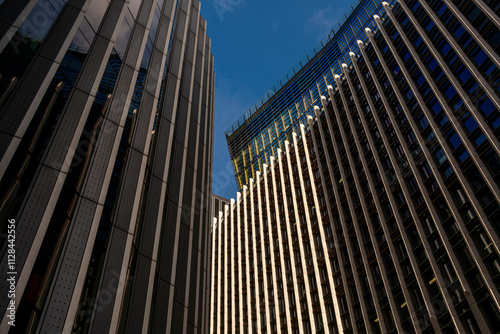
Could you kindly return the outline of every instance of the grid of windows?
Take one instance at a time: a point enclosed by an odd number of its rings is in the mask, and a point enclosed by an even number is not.
[[[226,209],[226,218],[238,226],[247,223],[269,235],[271,257],[258,259],[271,274],[258,279],[269,289],[261,309],[269,310],[256,330],[244,322],[239,332],[312,332],[347,333],[360,332],[383,333],[494,333],[500,320],[500,157],[499,131],[500,103],[499,85],[500,73],[498,6],[491,2],[439,0],[402,0],[392,5],[383,2],[384,15],[374,17],[376,28],[366,30],[367,40],[357,40],[358,51],[349,53],[350,62],[344,61],[323,90],[318,86],[318,104],[304,126],[290,136],[294,144],[284,143],[284,152],[277,150],[264,168]],[[256,217],[233,220],[236,210],[247,205],[245,199],[253,196],[268,204]],[[251,237],[247,233],[229,241],[236,244]],[[253,284],[252,278],[242,273],[244,287]],[[241,309],[240,319],[252,318],[254,314]],[[265,247],[264,241],[248,244],[253,248]],[[243,253],[231,256],[233,261],[242,261]],[[220,236],[227,235],[223,226]]]

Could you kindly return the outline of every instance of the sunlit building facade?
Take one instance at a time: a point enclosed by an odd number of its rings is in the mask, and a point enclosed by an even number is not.
[[[15,219],[15,264],[11,271],[2,270],[0,288],[1,332],[81,333],[208,332],[210,203],[213,147],[214,60],[198,0],[95,0],[61,1],[0,0],[0,114],[1,264],[8,264],[9,249],[7,240],[8,222]],[[8,294],[7,277],[15,276],[15,298]],[[9,325],[10,305],[15,302],[15,327]]]
[[[373,17],[374,27],[365,29],[366,38],[355,41],[357,47],[323,85],[318,83],[313,111],[263,166],[219,215],[212,231],[213,255],[211,332],[220,333],[497,333],[500,320],[500,142],[500,34],[499,5],[496,1],[402,0],[393,4],[381,3],[382,13]]]
[[[302,333],[325,332],[337,333],[341,328],[337,299],[335,295],[335,270],[339,266],[334,257],[328,257],[330,247],[333,253],[332,231],[327,219],[322,224],[319,200],[325,201],[321,191],[321,180],[314,157],[310,158],[307,145],[312,145],[311,139],[306,142],[306,131],[303,125],[301,135],[292,134],[293,142],[284,142],[284,151],[277,149],[277,158],[271,157],[269,165],[264,165],[262,173],[257,171],[257,178],[243,187],[243,191],[220,211],[214,222],[212,232],[212,265],[210,333]]]

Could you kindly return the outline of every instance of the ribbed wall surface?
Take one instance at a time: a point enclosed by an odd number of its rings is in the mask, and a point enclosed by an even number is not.
[[[385,3],[386,15],[374,18],[377,25],[376,31],[367,30],[368,41],[358,41],[359,53],[350,53],[351,65],[341,64],[342,72],[334,73],[320,101],[308,123],[271,161],[218,216],[213,231],[213,291],[211,325],[213,332],[230,333],[315,333],[496,333],[500,322],[500,243],[500,144],[500,74],[498,5],[494,2],[470,1],[427,1],[403,0],[392,6]]]
[[[324,224],[318,221],[320,205],[317,186],[322,187],[315,159],[310,159],[305,140],[305,129],[302,125],[300,138],[293,133],[293,144],[285,143],[285,151],[278,150],[278,159],[271,158],[270,166],[265,165],[262,174],[258,173],[255,181],[251,179],[249,186],[244,186],[242,192],[214,218],[214,226],[212,230],[212,268],[211,333],[264,333],[303,333],[323,331],[325,327],[332,332],[338,332],[340,323],[337,301],[333,294],[335,284],[334,277],[336,260],[327,256],[332,243],[327,241],[332,232],[327,219]]]
[[[47,3],[23,1],[16,7],[8,0],[0,8],[0,49],[1,125],[1,188],[9,190],[2,194],[0,229],[5,234],[8,219],[16,219],[16,281],[17,329],[53,333],[76,331],[101,333],[128,332],[208,332],[209,243],[213,132],[214,74],[210,40],[206,34],[206,21],[200,16],[200,2],[196,0],[149,0],[75,1]],[[0,312],[5,315],[9,300],[6,293],[0,297]],[[43,13],[49,18],[37,31],[33,30]],[[1,260],[7,262],[7,244],[2,240]],[[1,291],[6,291],[6,271],[1,274]],[[3,317],[0,332],[8,332],[7,318]],[[25,65],[16,67],[15,58]]]

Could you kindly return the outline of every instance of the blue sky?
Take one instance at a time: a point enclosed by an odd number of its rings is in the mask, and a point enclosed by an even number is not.
[[[212,52],[215,58],[215,113],[213,193],[228,198],[235,198],[237,189],[231,164],[224,132],[290,69],[340,22],[346,13],[356,4],[358,0],[267,0],[202,0],[201,13],[207,21],[207,30],[212,42]]]

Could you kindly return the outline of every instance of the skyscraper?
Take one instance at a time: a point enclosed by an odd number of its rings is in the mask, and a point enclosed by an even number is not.
[[[55,333],[75,331],[80,332],[206,332],[208,327],[209,215],[212,169],[214,78],[210,39],[206,36],[206,22],[200,14],[199,0],[23,1],[5,0],[0,3],[0,149],[2,261],[0,309],[2,314],[1,333],[10,330]],[[15,263],[10,267],[11,248],[15,253]],[[15,314],[15,328],[9,324],[11,314]],[[15,298],[8,293],[9,287],[15,287]],[[16,242],[7,242],[13,233]],[[13,277],[13,285],[5,280]]]
[[[311,113],[274,155],[219,216],[212,236],[218,261],[215,271],[220,279],[212,283],[218,294],[213,302],[210,326],[217,332],[420,333],[495,333],[500,322],[500,261],[499,257],[500,225],[500,144],[500,57],[499,6],[496,2],[435,0],[402,0],[393,4],[381,3],[383,10],[373,17],[373,27],[364,29],[365,36],[355,40],[356,46],[340,64],[340,70],[331,69],[332,80],[317,85]],[[254,127],[250,118],[243,126]]]

